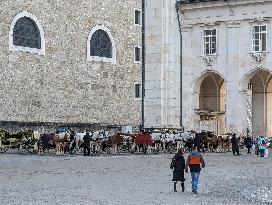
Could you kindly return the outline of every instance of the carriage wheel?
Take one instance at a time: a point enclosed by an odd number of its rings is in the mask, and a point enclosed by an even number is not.
[[[152,154],[158,154],[159,152],[160,151],[156,148],[153,148],[152,150]]]
[[[176,148],[176,146],[175,145],[171,145],[170,148],[170,153],[171,153],[175,152]]]
[[[77,152],[77,148],[72,149],[74,150],[69,150],[69,153],[72,154],[76,154]]]
[[[37,154],[39,152],[33,148],[35,147],[29,146],[28,149],[27,149],[30,154]]]
[[[10,147],[0,147],[0,153],[5,153],[9,148]]]
[[[24,144],[20,143],[18,147],[18,150],[20,154],[25,155],[29,153],[29,152],[27,148]]]

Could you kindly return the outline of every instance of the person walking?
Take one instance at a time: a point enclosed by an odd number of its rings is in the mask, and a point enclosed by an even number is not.
[[[244,140],[244,143],[248,151],[247,150],[247,154],[250,154],[251,152],[252,145],[252,141],[250,137],[249,138],[249,134]]]
[[[260,157],[264,157],[266,148],[266,142],[264,137],[262,136],[260,136],[258,142],[259,149]]]
[[[236,156],[237,153],[237,156],[240,155],[239,150],[238,140],[237,140],[235,132],[234,134],[233,132],[231,140],[232,148],[233,155]]]
[[[173,169],[173,177],[172,181],[174,181],[174,192],[177,192],[177,190],[176,186],[178,181],[182,182],[181,183],[182,192],[186,191],[185,190],[184,182],[185,180],[184,176],[185,164],[185,160],[183,156],[183,150],[181,149],[179,149],[177,154],[172,158],[172,161],[170,165],[170,168]]]
[[[185,172],[188,173],[188,168],[190,168],[190,170],[192,181],[192,191],[194,194],[198,194],[198,183],[201,170],[201,168],[204,168],[205,166],[205,162],[203,156],[198,152],[197,151],[196,147],[193,147],[192,151],[189,155],[187,159],[185,168]]]
[[[86,130],[86,135],[84,135],[83,140],[84,141],[83,145],[84,151],[84,155],[82,156],[90,156],[90,145],[91,137],[89,132],[87,131]]]

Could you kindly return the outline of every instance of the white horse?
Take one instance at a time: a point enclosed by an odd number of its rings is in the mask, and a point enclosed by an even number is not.
[[[179,147],[183,149],[185,149],[185,143],[190,140],[193,140],[195,137],[195,133],[191,131],[186,131],[188,132],[180,133],[180,135],[181,143],[179,143]]]
[[[151,137],[154,142],[154,146],[157,151],[161,150],[160,149],[161,137],[162,134],[160,133],[153,133],[152,132]]]
[[[104,141],[106,136],[105,136],[104,132],[100,131],[96,131],[92,133],[92,140],[94,141],[91,141],[91,149],[92,149],[94,153],[99,154],[100,154],[102,150],[100,149],[102,149],[101,146],[102,142]]]
[[[178,153],[179,149],[183,149],[184,147],[183,143],[183,139],[181,135],[181,133],[176,133],[172,134],[174,135],[174,140],[176,143],[176,147]]]
[[[106,135],[105,134],[107,133],[103,133],[99,131],[94,131],[96,132],[91,133],[91,138],[90,147],[91,151],[92,151],[96,153],[100,153],[101,151],[101,144],[105,139]],[[72,142],[70,146],[70,150],[71,150],[73,146],[73,150],[74,148],[76,153],[80,151],[80,150],[83,145],[84,141],[84,137],[86,134],[86,132],[82,132],[84,133],[76,133],[74,137],[74,141]],[[75,142],[75,147],[74,145]]]
[[[64,132],[56,134],[54,138],[54,142],[56,146],[56,155],[62,155],[63,157],[65,151],[65,147],[67,143],[68,140],[69,142],[70,132]]]
[[[74,137],[74,141],[71,143],[69,148],[70,148],[71,151],[73,149],[75,153],[78,153],[80,150],[84,142],[84,140],[83,139],[86,134],[86,132],[82,132],[84,133],[76,133]]]
[[[194,139],[195,135],[196,134],[190,131],[187,132],[181,133],[180,132],[180,136],[183,141],[186,141],[190,139]]]
[[[166,133],[162,133],[160,138],[162,145],[162,151],[166,152],[166,149],[167,137]]]
[[[34,152],[39,153],[40,153],[41,149],[40,151],[39,148],[38,143],[41,137],[41,133],[37,131],[34,131],[32,135],[32,136],[35,141],[34,148],[33,147]]]

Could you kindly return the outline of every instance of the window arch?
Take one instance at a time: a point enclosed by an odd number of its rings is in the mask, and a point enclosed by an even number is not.
[[[100,61],[107,62],[116,63],[116,51],[114,41],[110,31],[106,27],[99,25],[93,28],[90,33],[88,38],[87,47],[87,60],[92,61]]]
[[[96,31],[94,31],[96,32],[92,35],[90,43],[90,50],[91,56],[96,56],[101,57],[112,58],[112,44],[110,39],[108,35],[104,30],[100,29]]]
[[[41,25],[38,19],[34,16],[26,11],[25,11],[16,15],[13,20],[11,25],[10,32],[9,41],[10,51],[20,51],[33,53],[37,53],[43,55],[44,55],[45,51],[44,33]]]

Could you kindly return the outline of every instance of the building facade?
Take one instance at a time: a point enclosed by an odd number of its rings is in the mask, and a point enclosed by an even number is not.
[[[141,125],[141,86],[142,76],[141,55],[142,33],[141,16],[142,0],[131,1],[113,0],[82,0],[52,1],[34,0],[28,1],[20,0],[0,1],[0,88],[0,120],[2,125],[21,123],[21,125],[33,124],[38,125],[49,123],[76,124],[117,125],[130,125],[135,127]]]
[[[255,135],[272,135],[272,85],[271,81],[272,67],[272,57],[270,51],[272,47],[272,26],[271,17],[272,1],[246,0],[226,1],[222,0],[214,1],[194,1],[187,0],[178,2],[178,8],[179,20],[175,15],[175,1],[163,1],[157,8],[161,14],[158,18],[167,23],[161,30],[167,33],[162,38],[166,44],[159,43],[164,48],[160,48],[164,56],[168,57],[167,64],[164,57],[157,58],[158,66],[154,66],[158,69],[161,89],[153,96],[145,96],[160,100],[158,111],[166,123],[161,123],[154,117],[147,119],[148,123],[153,126],[178,126],[178,117],[182,117],[182,124],[186,130],[209,130],[219,133],[233,132],[246,133],[247,129]],[[178,47],[180,40],[177,23],[180,19],[182,39],[182,70],[178,65]],[[171,114],[164,114],[164,103],[168,104]],[[153,65],[147,63],[146,70],[152,70]],[[165,97],[163,91],[164,85],[168,85]],[[146,37],[148,42],[153,34]],[[179,86],[180,75],[182,84]],[[182,109],[178,110],[180,102]],[[175,42],[172,46],[170,42]],[[155,85],[150,81],[150,85]],[[166,99],[162,99],[163,95]]]
[[[180,89],[181,83],[181,61],[179,29],[175,5],[176,1],[174,0],[146,0],[145,4],[146,9],[145,16],[145,83],[144,114],[144,123],[145,127],[154,127],[161,128],[166,127],[179,128],[182,126],[181,109],[181,93]]]

